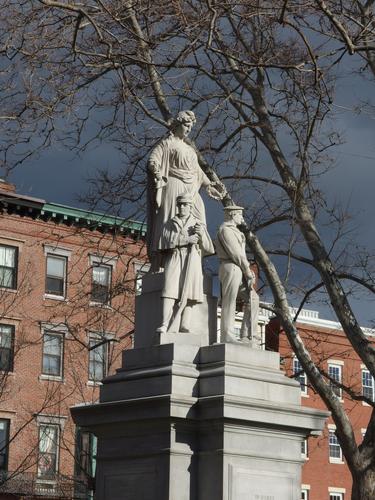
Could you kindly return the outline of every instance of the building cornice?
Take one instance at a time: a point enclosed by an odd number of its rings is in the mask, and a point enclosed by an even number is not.
[[[298,313],[297,324],[312,326],[332,330],[340,331],[343,331],[341,324],[337,322],[330,320],[324,319],[319,317],[319,312],[314,310],[303,309]],[[261,321],[267,322],[276,316],[273,311],[262,307],[260,308],[259,317]],[[375,329],[373,329],[362,327],[364,334],[368,336],[375,336]],[[290,306],[290,312],[293,316],[297,313],[297,309]],[[265,306],[269,306],[272,310],[272,304],[264,303]]]
[[[135,239],[144,238],[146,233],[146,224],[139,222],[98,212],[63,205],[54,203],[48,203],[44,200],[11,192],[0,190],[0,207],[5,213],[18,215],[46,221],[51,221],[68,225],[73,226],[86,228],[93,231],[118,233],[124,236],[129,236]]]

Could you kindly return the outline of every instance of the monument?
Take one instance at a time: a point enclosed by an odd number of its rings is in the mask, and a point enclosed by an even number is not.
[[[205,185],[213,196],[221,196],[217,186],[211,185],[200,169],[194,149],[184,141],[194,121],[192,111],[178,114],[172,133],[158,144],[150,156],[148,248],[153,270],[143,278],[142,294],[136,298],[135,348],[123,352],[122,367],[113,375],[104,379],[98,404],[74,406],[72,413],[75,423],[98,436],[96,487],[95,500],[300,500],[301,443],[308,435],[320,433],[328,413],[300,406],[300,385],[281,371],[278,353],[261,350],[255,335],[257,297],[253,286],[254,278],[244,251],[244,241],[237,228],[243,210],[238,206],[225,210],[225,221],[218,231],[217,248],[221,271],[224,334],[221,343],[217,342],[216,301],[211,292],[210,281],[203,276],[202,257],[214,251],[207,231],[203,202],[198,189]],[[239,342],[233,335],[234,304],[243,282],[247,302]]]

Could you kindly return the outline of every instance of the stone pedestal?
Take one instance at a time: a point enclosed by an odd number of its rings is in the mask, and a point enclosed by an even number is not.
[[[164,284],[164,272],[147,274],[142,279],[142,293],[136,297],[136,309],[135,326],[134,347],[137,348],[149,347],[154,345],[163,344],[171,342],[170,337],[164,334],[160,337],[156,333],[157,328],[162,324],[162,303],[161,294]],[[193,333],[189,334],[186,338],[186,343],[194,343],[200,345],[209,345],[217,341],[217,298],[212,295],[212,287],[211,278],[205,274],[203,282],[204,294],[203,303],[194,305],[191,321],[191,329]]]
[[[300,500],[301,441],[307,436],[321,431],[328,413],[301,407],[299,383],[285,376],[279,369],[279,354],[236,344],[219,344],[201,347],[199,343],[188,343],[182,334],[174,334],[172,343],[135,349],[123,352],[123,367],[114,375],[104,380],[98,404],[73,407],[72,412],[75,423],[95,433],[98,437],[97,481],[96,500]]]

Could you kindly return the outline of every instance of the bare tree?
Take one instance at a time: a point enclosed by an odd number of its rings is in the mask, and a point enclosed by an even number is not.
[[[0,22],[6,28],[0,42],[4,61],[2,68],[3,166],[7,170],[27,159],[30,154],[57,141],[79,152],[97,142],[112,141],[123,154],[127,167],[119,178],[102,172],[100,179],[102,202],[120,210],[123,203],[131,201],[141,208],[147,155],[151,146],[170,126],[175,109],[192,108],[200,118],[196,133],[196,145],[201,166],[212,181],[225,180],[229,192],[246,207],[249,227],[245,229],[248,244],[273,295],[274,309],[309,380],[332,413],[338,437],[353,478],[352,500],[373,498],[375,494],[375,411],[371,416],[363,442],[357,446],[349,418],[331,386],[331,382],[298,335],[295,318],[289,313],[288,294],[292,293],[304,303],[320,293],[324,301],[329,301],[351,345],[374,377],[375,373],[374,348],[360,326],[350,304],[350,293],[374,293],[373,256],[359,249],[351,256],[345,213],[337,211],[324,196],[319,179],[331,165],[334,148],[342,140],[334,125],[335,86],[340,77],[339,64],[347,64],[347,73],[353,72],[349,56],[355,56],[373,73],[374,48],[373,2],[287,1],[276,2],[250,0],[222,2],[107,1],[95,0],[86,4],[74,1],[41,0],[37,2],[4,0]],[[223,200],[224,205],[233,202],[228,193]]]

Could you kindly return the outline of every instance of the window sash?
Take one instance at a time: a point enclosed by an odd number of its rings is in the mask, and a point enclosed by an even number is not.
[[[18,248],[2,245],[0,245],[0,287],[12,289],[16,289],[17,283],[16,284],[18,253]]]
[[[333,391],[336,395],[337,397],[341,398],[342,394],[342,389],[334,384],[332,380],[336,381],[341,384],[342,378],[342,369],[341,365],[337,365],[331,364],[329,365],[328,366],[328,374],[331,380],[330,383],[331,387]]]
[[[6,419],[0,419],[0,471],[7,471],[8,469],[9,442],[9,434],[10,420]]]
[[[46,375],[58,376],[62,376],[63,342],[63,334],[58,334],[44,333],[43,338],[43,352],[42,369],[42,373]]]
[[[4,245],[0,245],[0,266],[11,268],[15,268],[15,259],[17,247],[13,247]]]
[[[330,495],[329,499],[332,500],[344,500],[344,497],[342,493],[330,493]]]
[[[78,426],[76,433],[76,451],[75,455],[76,469],[76,475],[81,477],[83,473],[84,474],[92,478],[95,477],[96,467],[97,443],[97,437],[92,433],[87,431],[83,431]]]
[[[341,460],[342,460],[342,451],[336,435],[334,431],[329,431],[329,454],[330,458]]]
[[[39,443],[38,466],[38,478],[52,479],[54,478],[58,468],[58,455],[59,433],[59,425],[44,424],[39,425]]]
[[[99,346],[89,351],[89,381],[100,381],[106,376],[107,366],[107,360],[108,354],[107,343],[104,343]],[[91,348],[105,339],[103,338],[91,337],[89,341],[89,347]]]
[[[91,299],[95,302],[106,304],[110,302],[110,291],[112,270],[111,266],[101,265],[98,264],[93,267],[92,282]]]
[[[14,334],[14,326],[12,325],[0,324],[0,371],[13,371],[13,356]]]
[[[374,378],[373,378],[368,370],[362,370],[362,392],[363,396],[372,401],[374,401]]]
[[[295,378],[300,384],[301,392],[305,394],[307,394],[307,380],[306,373],[303,371],[302,366],[298,359],[299,358],[294,358],[293,361],[293,374],[299,374],[295,376]]]
[[[45,293],[58,296],[65,296],[66,280],[66,265],[67,261],[66,257],[51,255],[47,254],[46,271],[46,284]]]

